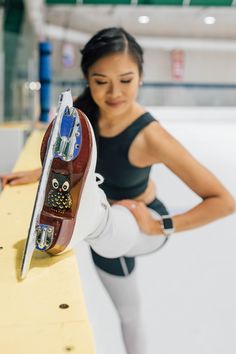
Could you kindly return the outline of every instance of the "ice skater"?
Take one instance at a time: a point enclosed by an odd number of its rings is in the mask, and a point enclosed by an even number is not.
[[[93,260],[100,278],[111,297],[119,315],[123,337],[127,354],[144,354],[146,349],[145,334],[142,324],[139,295],[136,282],[135,256],[155,251],[164,245],[173,234],[200,227],[234,212],[236,207],[234,199],[218,179],[201,164],[172,136],[162,126],[146,109],[137,102],[138,91],[143,79],[143,50],[134,38],[123,29],[114,27],[101,30],[90,39],[81,52],[82,56],[81,67],[87,83],[83,93],[74,102],[74,106],[79,108],[88,116],[94,131],[98,150],[96,172],[104,177],[104,182],[100,185],[93,184],[89,191],[94,196],[93,207],[98,213],[93,221],[93,210],[87,210],[87,216],[94,225],[93,231],[82,236],[90,245]],[[194,208],[177,215],[170,215],[165,205],[158,198],[154,184],[150,177],[151,166],[162,162],[193,191],[202,199]],[[27,171],[2,176],[2,183],[11,185],[34,182],[39,178],[41,171],[39,170]]]

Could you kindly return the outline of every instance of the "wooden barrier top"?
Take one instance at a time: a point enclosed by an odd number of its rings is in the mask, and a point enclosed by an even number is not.
[[[1,227],[0,238],[0,352],[7,354],[60,354],[69,352],[75,354],[95,354],[95,348],[92,333],[87,316],[76,258],[73,251],[57,256],[51,256],[35,250],[28,275],[24,281],[19,279],[22,255],[31,217],[33,205],[37,188],[37,183],[27,185],[11,187],[7,186],[1,194],[0,199],[0,223]],[[27,141],[14,170],[23,170],[36,168],[40,166],[39,149],[44,131],[37,130],[33,132]]]

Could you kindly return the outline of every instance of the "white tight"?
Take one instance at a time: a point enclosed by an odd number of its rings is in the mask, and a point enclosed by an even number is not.
[[[151,252],[159,248],[165,241],[166,237],[158,235],[159,236],[149,236],[141,232],[133,215],[127,208],[119,205],[113,205],[109,210],[108,220],[106,222],[101,232],[86,240],[96,253],[107,258],[114,258],[124,256],[134,256]],[[153,210],[149,209],[155,218],[159,218],[159,214]]]
[[[118,205],[113,205],[109,209],[108,217],[100,228],[100,230],[92,235],[86,240],[98,255],[108,258],[124,258],[121,256],[134,256],[154,251],[162,246],[166,242],[166,237],[162,236],[150,236],[143,234],[140,230],[132,213],[125,207]],[[145,335],[145,331],[141,314],[139,292],[136,281],[136,268],[128,275],[121,276],[108,273],[102,270],[97,267],[97,271],[100,278],[112,300],[119,316],[124,343],[128,354],[145,354],[146,350]],[[152,209],[149,210],[155,218],[159,218],[159,214]]]
[[[127,354],[145,354],[146,350],[145,331],[143,328],[143,324],[139,294],[136,279],[136,269],[133,270],[132,273],[127,276],[119,276],[110,274],[96,267],[99,276],[110,297],[116,309],[120,319],[121,329],[125,346],[126,348]]]
[[[118,205],[113,205],[109,210],[108,218],[98,233],[86,240],[97,254],[107,258],[115,258],[120,257],[120,261],[125,256],[133,256],[153,251],[157,249],[165,242],[166,238],[161,236],[150,236],[143,234],[140,230],[132,213],[125,207]],[[143,327],[140,302],[139,291],[136,280],[136,268],[128,275],[123,276],[111,274],[97,267],[96,267],[99,276],[110,297],[116,309],[120,319],[121,329],[127,354],[145,354],[146,350],[145,330]],[[154,217],[159,218],[159,214],[151,209],[150,210]]]

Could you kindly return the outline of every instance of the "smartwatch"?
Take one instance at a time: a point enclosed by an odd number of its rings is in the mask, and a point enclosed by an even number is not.
[[[172,219],[170,216],[171,215],[161,215],[161,219],[160,220],[161,226],[163,233],[165,236],[169,236],[173,234],[175,230],[174,227]]]

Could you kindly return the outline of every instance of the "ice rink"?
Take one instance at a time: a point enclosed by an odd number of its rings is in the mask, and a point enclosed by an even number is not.
[[[147,333],[148,348],[145,354],[236,354],[235,332],[236,324],[236,259],[235,255],[236,243],[236,214],[196,230],[175,234],[164,248],[153,254],[137,258],[137,265],[138,281],[143,308],[143,319]],[[236,109],[217,109],[191,108],[186,110],[176,109],[152,109],[156,116],[161,122],[196,158],[216,175],[236,198]],[[77,256],[90,320],[93,329],[97,347],[97,354],[126,354],[122,344],[118,319],[115,309],[99,280],[93,265],[87,245],[83,242],[77,252]],[[169,171],[163,165],[153,166],[152,177],[156,183],[159,197],[164,201],[173,213],[189,208],[198,202],[198,197],[185,186]]]

